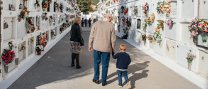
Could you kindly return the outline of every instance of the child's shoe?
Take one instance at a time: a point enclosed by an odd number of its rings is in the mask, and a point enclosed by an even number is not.
[[[121,89],[122,85],[123,84],[118,84]]]

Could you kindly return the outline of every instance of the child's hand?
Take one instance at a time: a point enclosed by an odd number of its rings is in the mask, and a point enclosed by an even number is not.
[[[112,53],[112,56],[114,56],[115,52],[114,54],[114,50]]]

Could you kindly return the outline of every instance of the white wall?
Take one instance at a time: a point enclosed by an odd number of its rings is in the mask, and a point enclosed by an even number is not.
[[[208,5],[208,0],[171,0],[171,12],[169,17],[166,16],[166,14],[158,14],[156,9],[158,1],[165,1],[163,0],[130,0],[124,0],[119,3],[113,4],[110,6],[105,6],[105,8],[106,9],[100,12],[105,14],[105,10],[108,10],[112,10],[115,8],[117,11],[122,5],[128,7],[128,15],[123,16],[125,17],[130,16],[132,17],[132,26],[129,33],[129,38],[130,39],[126,40],[132,44],[136,43],[136,47],[141,48],[143,48],[144,51],[151,52],[160,57],[160,58],[156,60],[162,61],[162,59],[165,59],[170,62],[171,66],[169,66],[164,62],[162,62],[163,64],[168,66],[168,67],[176,72],[194,83],[204,89],[208,89],[207,85],[208,79],[208,69],[207,65],[208,61],[208,49],[203,48],[199,47],[193,42],[193,38],[191,38],[191,34],[188,28],[188,27],[190,23],[195,17],[199,17],[201,19],[208,19],[208,9],[207,11]],[[168,18],[173,20],[175,24],[174,24],[172,29],[169,29],[166,23],[164,23],[164,31],[161,30],[162,37],[162,41],[161,45],[155,42],[152,43],[148,41],[147,41],[145,45],[144,43],[141,39],[141,33],[149,35],[153,35],[154,32],[157,25],[157,20],[162,20],[166,22],[167,22]],[[137,29],[135,25],[137,25],[136,19],[141,19],[142,23],[144,23],[144,19],[146,19],[141,6],[142,6],[147,2],[149,5],[149,10],[148,14],[149,16],[153,13],[154,13],[156,17],[154,23],[151,24],[153,25],[148,25],[147,28],[146,32],[145,32],[141,29]],[[192,53],[197,56],[196,57],[193,61],[192,63],[191,70],[188,70],[188,65],[186,57],[189,50],[192,50]],[[137,5],[138,9],[138,14],[137,16],[133,16],[132,11],[133,13],[132,7]],[[119,36],[123,33],[121,32],[120,32],[116,31]],[[118,13],[115,13],[114,16],[118,16]],[[184,69],[187,71],[180,71]],[[120,23],[116,23],[117,26]],[[142,28],[142,24],[141,23],[141,28]],[[115,29],[118,30],[118,28]],[[195,82],[198,81],[200,82]]]

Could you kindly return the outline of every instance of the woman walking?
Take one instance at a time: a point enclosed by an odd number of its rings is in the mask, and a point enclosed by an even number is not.
[[[82,34],[81,31],[80,22],[81,24],[81,18],[79,17],[78,16],[75,20],[75,22],[72,26],[70,33],[71,37],[70,36],[71,51],[72,52],[71,57],[72,61],[71,62],[71,67],[74,67],[75,65],[74,63],[76,59],[76,69],[80,69],[81,67],[79,63],[79,55],[81,50],[81,46],[84,46],[84,42],[83,38],[81,34]]]
[[[91,18],[89,18],[88,23],[89,27],[91,27],[91,20],[92,22]]]

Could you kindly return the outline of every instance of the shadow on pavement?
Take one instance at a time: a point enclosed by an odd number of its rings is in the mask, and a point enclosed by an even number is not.
[[[128,70],[128,74],[133,74],[131,76],[127,76],[129,77],[129,81],[131,82],[132,89],[135,88],[135,82],[140,79],[147,77],[148,76],[147,72],[150,70],[144,70],[150,65],[147,65],[151,62],[148,61],[146,61],[142,63],[136,63],[129,66]],[[112,77],[117,76],[117,72],[115,72],[113,73],[109,75],[108,74],[108,79],[110,79]],[[119,79],[117,78],[119,77],[116,77],[108,81],[109,84],[114,82]],[[140,73],[136,73],[140,71],[142,70],[142,72]]]

